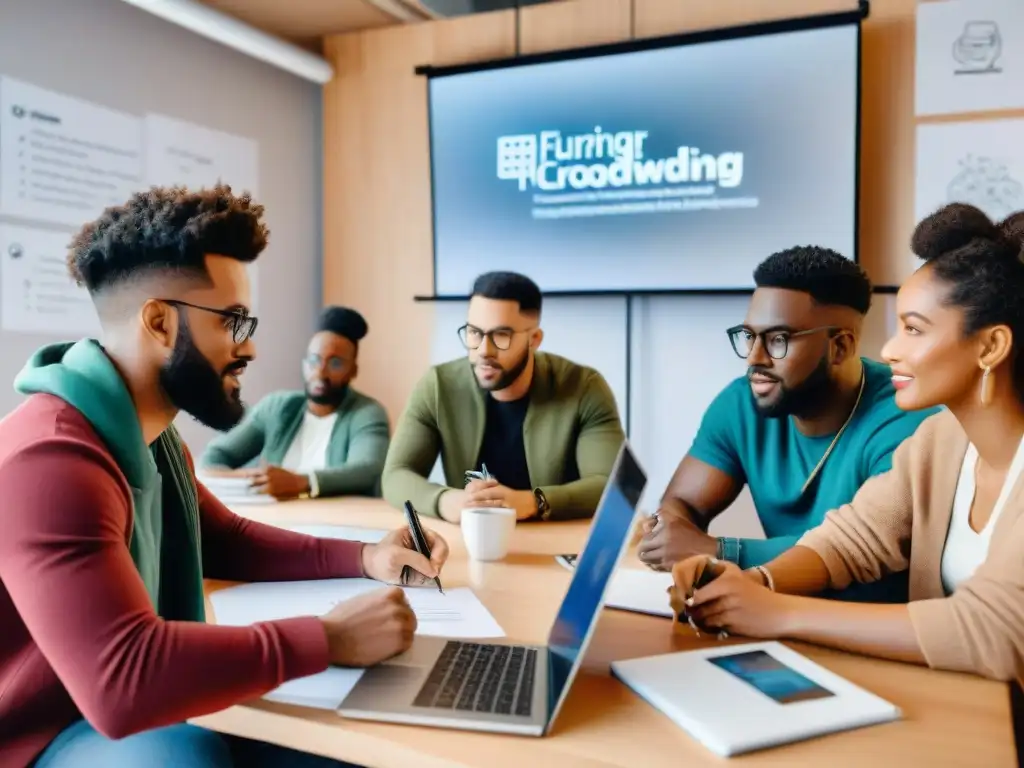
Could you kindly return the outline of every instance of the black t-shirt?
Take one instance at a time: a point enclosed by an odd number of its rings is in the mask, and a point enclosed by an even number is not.
[[[526,396],[514,401],[502,402],[486,395],[486,425],[477,468],[485,464],[489,473],[502,485],[513,490],[532,490],[526,457],[523,430],[530,397]]]

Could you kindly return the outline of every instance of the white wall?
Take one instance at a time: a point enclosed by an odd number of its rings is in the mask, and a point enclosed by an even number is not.
[[[725,384],[746,371],[745,362],[734,354],[724,330],[743,321],[749,297],[638,297],[633,299],[630,440],[650,478],[641,505],[653,512],[674,470],[692,442],[706,407]],[[625,369],[626,301],[620,297],[556,298],[545,300],[541,323],[545,333],[543,348],[599,369],[615,393],[620,413],[625,414],[626,373]],[[442,302],[437,305],[432,351],[433,364],[467,354],[455,332],[466,319],[466,302]],[[862,354],[877,359],[882,345],[894,328],[893,297],[876,295],[866,325]],[[754,537],[764,536],[747,492],[712,525],[712,532],[722,535]],[[434,479],[441,479],[436,466]]]

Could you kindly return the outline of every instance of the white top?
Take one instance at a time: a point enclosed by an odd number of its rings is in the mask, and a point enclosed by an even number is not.
[[[298,474],[308,474],[326,468],[327,450],[338,415],[337,411],[327,416],[317,416],[306,410],[303,420],[282,462],[282,468]]]
[[[944,591],[951,595],[961,583],[971,577],[977,568],[986,558],[993,530],[1011,491],[1024,468],[1024,440],[1022,440],[1009,469],[990,517],[985,526],[980,532],[974,531],[970,524],[970,515],[976,492],[975,475],[978,456],[975,446],[969,443],[961,468],[953,504],[952,514],[942,558],[940,570]]]

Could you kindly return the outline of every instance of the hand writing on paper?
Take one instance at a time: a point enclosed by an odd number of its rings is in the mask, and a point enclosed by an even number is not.
[[[279,500],[292,499],[310,491],[309,478],[305,475],[300,475],[274,465],[265,465],[251,471],[251,485],[257,492],[270,495]]]
[[[757,571],[743,571],[735,564],[706,557],[691,557],[676,564],[672,570],[674,584],[670,589],[670,602],[674,611],[681,601],[690,624],[700,631],[734,634],[755,638],[774,638],[779,636],[784,612],[786,596],[773,592],[764,586]]]
[[[666,515],[659,512],[658,517],[643,521],[644,534],[637,547],[638,558],[653,570],[666,571],[671,569],[674,564],[694,555],[714,557],[717,553],[718,543],[717,538],[706,533],[688,519],[670,514]]]
[[[517,520],[524,520],[536,515],[538,510],[537,499],[532,490],[518,491],[506,487],[493,480],[474,480],[467,484],[465,491],[466,495],[462,508],[481,507],[505,507],[515,510]]]
[[[392,584],[403,583],[410,586],[421,586],[438,576],[449,554],[449,548],[445,539],[436,533],[424,527],[424,533],[431,553],[430,560],[416,551],[411,532],[407,526],[390,532],[378,543],[364,545],[362,552],[362,562],[363,570],[367,577]],[[411,568],[412,580],[405,582],[401,581],[404,566]]]
[[[329,657],[332,664],[350,667],[370,667],[405,651],[411,646],[417,626],[417,620],[402,588],[390,587],[362,594],[339,604],[321,618],[328,640]]]

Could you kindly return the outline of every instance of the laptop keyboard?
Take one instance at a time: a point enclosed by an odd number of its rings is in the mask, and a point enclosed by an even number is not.
[[[531,716],[537,656],[537,649],[520,646],[483,644],[449,640],[413,702],[414,706],[521,716]]]

